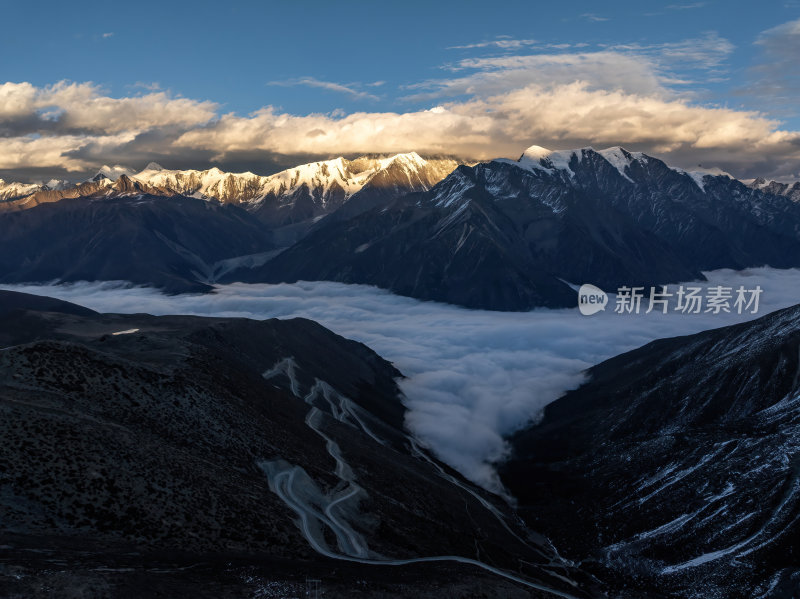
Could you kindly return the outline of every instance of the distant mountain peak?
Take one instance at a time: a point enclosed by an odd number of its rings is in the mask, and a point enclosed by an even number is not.
[[[788,182],[781,182],[772,180],[768,180],[762,177],[759,177],[747,184],[749,188],[763,192],[786,197],[796,202],[800,202],[800,181]]]
[[[412,152],[395,154],[389,158],[389,162],[401,162],[415,165],[419,166],[423,166],[428,162],[418,154],[413,151]]]
[[[62,190],[67,189],[70,185],[69,181],[66,180],[52,179],[46,183],[44,187],[45,187],[49,190]]]
[[[159,164],[155,162],[151,161],[147,165],[141,172],[152,171],[159,171],[166,170],[164,167]]]
[[[596,152],[600,155],[613,166],[617,169],[620,174],[627,180],[632,181],[632,180],[625,171],[634,161],[648,161],[648,156],[640,152],[632,153],[619,146],[615,146]]]
[[[533,145],[528,148],[524,150],[518,162],[522,162],[525,158],[538,161],[548,157],[553,151],[549,149],[538,145]]]
[[[130,177],[134,175],[134,172],[130,169],[121,165],[117,165],[111,166],[107,165],[103,165],[94,176],[89,179],[89,181],[96,182],[102,181],[104,178],[113,181],[117,180],[120,176],[125,175]]]
[[[631,152],[620,146],[614,146],[601,150],[596,150],[590,146],[576,149],[560,150],[551,150],[537,145],[533,145],[524,151],[518,162],[520,165],[547,170],[557,169],[571,171],[569,166],[574,156],[580,163],[584,156],[592,154],[599,155],[617,169],[623,176],[627,178],[624,170],[635,161],[647,160],[648,156],[640,152]]]
[[[693,179],[701,191],[705,191],[705,177],[712,177],[723,176],[732,179],[736,179],[732,175],[716,167],[710,168],[705,168],[699,167],[696,169],[691,171],[682,169],[678,167],[669,167],[674,171],[686,175]]]
[[[599,157],[615,169],[626,180],[631,183],[635,183],[629,170],[635,163],[644,164],[653,161],[661,163],[672,170],[691,179],[701,191],[705,191],[705,178],[721,176],[736,179],[732,175],[718,168],[707,168],[699,167],[689,170],[667,165],[661,161],[641,152],[632,152],[620,146],[614,146],[601,150],[596,150],[590,146],[577,149],[561,150],[551,150],[537,145],[533,145],[524,151],[517,161],[498,158],[497,162],[512,164],[532,172],[544,172],[552,175],[560,171],[566,173],[570,180],[574,180],[576,174],[573,168],[575,159],[579,165],[584,163],[584,159],[593,156]],[[759,189],[766,187],[767,183],[760,180],[761,185]],[[596,168],[597,161],[589,161],[589,164]]]
[[[6,201],[11,200],[29,195],[37,191],[42,188],[39,184],[33,183],[7,182],[0,178],[0,201]]]
[[[575,174],[569,166],[575,156],[579,162],[582,160],[584,150],[594,150],[591,148],[587,148],[567,150],[550,150],[541,146],[533,145],[525,150],[517,162],[518,166],[532,171],[537,170],[552,172],[556,170],[565,171],[572,177]]]

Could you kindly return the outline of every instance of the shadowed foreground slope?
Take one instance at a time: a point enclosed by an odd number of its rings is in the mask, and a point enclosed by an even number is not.
[[[96,314],[62,302],[45,302],[48,312],[20,309],[46,300],[7,292],[0,296],[0,427],[3,441],[0,459],[1,554],[0,595],[49,596],[44,588],[75,596],[292,596],[307,577],[321,578],[328,597],[377,596],[441,596],[442,589],[458,596],[551,596],[540,587],[572,596],[586,596],[593,582],[560,560],[547,540],[523,528],[499,499],[471,487],[416,446],[403,429],[404,410],[394,378],[401,374],[366,346],[344,339],[309,320],[267,321],[170,316]]]

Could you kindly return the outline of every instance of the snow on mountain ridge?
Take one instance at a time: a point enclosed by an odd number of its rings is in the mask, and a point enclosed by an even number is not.
[[[537,145],[533,145],[524,151],[519,160],[498,159],[494,161],[514,165],[532,172],[540,171],[552,174],[558,171],[566,172],[571,180],[576,176],[570,165],[574,157],[581,163],[587,154],[592,153],[600,156],[620,173],[627,181],[634,183],[633,179],[626,172],[634,162],[646,163],[652,158],[641,152],[631,152],[619,146],[614,146],[598,151],[589,146],[582,148],[570,150],[550,150]],[[672,170],[691,178],[701,191],[704,191],[705,177],[710,176],[723,176],[734,179],[732,175],[718,168],[700,168],[689,171],[676,167],[669,166]]]
[[[796,202],[800,202],[800,181],[784,182],[769,180],[760,177],[748,183],[746,183],[750,188],[772,194],[786,197]]]
[[[579,162],[582,160],[583,150],[592,148],[586,148],[570,150],[553,151],[537,145],[535,145],[526,149],[520,158],[516,163],[523,168],[541,170],[548,172],[559,171],[557,170],[566,171],[572,178],[575,173],[570,169],[569,164],[575,156]]]
[[[121,165],[118,164],[113,166],[103,165],[91,179],[88,180],[93,181],[98,181],[104,178],[113,181],[117,180],[120,176],[124,175],[130,177],[134,176],[134,171]]]
[[[674,171],[690,177],[695,183],[701,191],[705,191],[705,177],[725,176],[731,179],[735,179],[732,175],[716,167],[706,169],[700,168],[690,171],[685,170],[678,167],[669,167]]]
[[[204,170],[170,170],[153,161],[136,174],[122,165],[104,166],[89,180],[74,185],[56,180],[45,186],[40,183],[0,183],[0,201],[7,202],[4,211],[28,208],[39,204],[82,195],[110,196],[125,192],[122,188],[158,195],[179,195],[240,205],[252,210],[271,209],[269,205],[287,208],[300,201],[299,213],[309,210],[309,200],[315,205],[314,216],[334,210],[370,182],[384,194],[426,190],[449,174],[459,164],[454,159],[424,159],[415,152],[379,157],[362,157],[351,160],[342,157],[300,165],[268,176],[257,175],[252,172],[228,173],[216,167]]]
[[[632,153],[619,146],[615,146],[596,152],[608,161],[626,179],[631,182],[634,181],[626,174],[625,169],[629,167],[635,161],[647,161],[647,156],[640,152]]]
[[[266,177],[261,198],[254,200],[255,205],[270,196],[290,198],[305,185],[310,191],[314,190],[324,206],[335,192],[342,192],[344,201],[359,191],[379,173],[384,173],[396,166],[400,168],[410,181],[412,175],[418,175],[427,169],[437,170],[434,183],[448,174],[457,164],[453,161],[426,160],[413,151],[380,158],[362,157],[350,160],[341,157],[331,160],[304,164]],[[440,162],[446,162],[449,170],[445,172],[438,168]]]
[[[166,169],[155,163],[149,163],[145,169],[136,174],[132,178],[152,186],[168,190],[180,194],[205,199],[214,199],[224,202],[232,202],[237,203],[251,200],[258,195],[264,178],[249,172],[243,173],[227,173],[216,167],[204,170],[172,170]]]
[[[0,201],[7,201],[28,195],[42,189],[41,185],[33,183],[6,182],[2,179],[0,179]]]

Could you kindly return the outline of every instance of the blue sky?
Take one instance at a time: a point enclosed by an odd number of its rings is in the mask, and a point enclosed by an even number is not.
[[[529,2],[268,2],[4,3],[3,21],[21,25],[5,28],[0,43],[3,82],[31,84],[36,98],[30,112],[6,108],[6,129],[0,100],[0,176],[75,173],[103,162],[128,162],[138,168],[151,156],[177,167],[218,163],[228,168],[245,167],[264,172],[303,159],[350,153],[416,150],[481,158],[519,154],[529,144],[560,146],[618,143],[662,155],[681,165],[708,161],[753,177],[752,161],[731,147],[734,135],[770,154],[758,172],[785,178],[800,176],[800,157],[795,161],[800,117],[794,98],[799,86],[793,51],[799,49],[800,0],[754,3],[716,0],[663,2]],[[640,98],[658,99],[663,105],[648,104],[649,112],[671,112],[677,105],[710,110],[707,115],[641,123],[635,131],[618,114],[619,127],[593,133],[588,121],[578,128],[533,126],[518,133],[481,122],[485,110],[510,111],[527,124],[537,117],[525,112],[522,91],[543,102],[589,105],[602,94],[621,92],[633,111],[642,109]],[[134,121],[107,130],[78,111],[103,100],[140,99]],[[708,131],[731,130],[731,138],[715,142],[710,134],[658,135],[659,130],[696,127],[709,119],[720,119]],[[375,126],[376,114],[414,115],[442,105],[447,113],[435,122],[430,114]],[[281,127],[280,114],[300,118],[323,114],[327,120],[295,120],[283,139],[274,132]],[[154,111],[184,111],[186,118],[141,117],[144,104],[151,103]],[[126,106],[109,106],[103,117],[125,118]],[[311,136],[317,143],[290,144],[290,135]],[[84,87],[78,91],[52,90],[61,81]],[[8,153],[31,155],[29,159],[2,159],[3,143]],[[249,115],[266,107],[272,112],[248,121]],[[414,126],[420,130],[419,148],[415,148]],[[582,91],[566,87],[579,81],[585,85]],[[248,132],[260,131],[247,146]],[[731,110],[724,119],[714,109]],[[182,98],[192,105],[168,104]],[[366,114],[355,124],[353,114]]]

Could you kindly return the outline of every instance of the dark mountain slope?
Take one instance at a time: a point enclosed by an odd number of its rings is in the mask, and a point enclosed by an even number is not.
[[[514,242],[495,227],[493,207],[474,204],[450,221],[437,211],[415,204],[413,195],[393,205],[391,211],[374,211],[355,219],[324,227],[262,267],[246,273],[242,271],[229,276],[228,280],[243,279],[253,282],[272,282],[306,280],[326,280],[377,285],[402,295],[459,304],[474,308],[513,309],[522,304],[558,306],[572,304],[573,294],[567,286],[545,273],[530,276],[526,271],[526,260],[515,251]]]
[[[14,311],[23,310],[31,310],[39,312],[54,312],[86,316],[96,313],[89,309],[79,305],[49,297],[15,292],[11,291],[0,290],[0,317],[3,317]]]
[[[559,559],[547,541],[519,526],[512,512],[496,498],[470,486],[417,447],[402,428],[404,413],[392,366],[361,344],[344,339],[308,320],[289,321],[79,314],[19,310],[20,299],[4,294],[0,302],[14,302],[0,315],[0,470],[1,550],[0,595],[45,596],[47,587],[60,593],[174,597],[263,595],[282,586],[284,594],[295,593],[306,577],[321,578],[327,597],[352,597],[355,588],[365,596],[433,596],[443,589],[480,589],[489,597],[524,596],[542,586],[586,597],[594,582]],[[405,582],[386,570],[396,559],[410,559]],[[461,556],[428,563],[413,563],[414,557]]]
[[[624,584],[667,590],[680,597],[781,597],[800,590],[800,556],[796,554],[800,517],[800,306],[740,325],[652,343],[591,368],[590,381],[547,407],[542,421],[512,438],[514,457],[500,469],[503,481],[520,502],[520,510],[530,525],[548,532],[570,558],[598,561],[598,570],[610,571]],[[574,510],[569,518],[562,518],[565,505]]]
[[[62,200],[28,210],[0,215],[0,282],[11,283],[38,281],[123,280],[138,284],[152,285],[170,292],[202,291],[210,289],[208,282],[216,262],[233,257],[267,251],[273,247],[269,232],[251,215],[239,208],[183,197],[162,198],[139,194],[130,196],[98,199],[84,198]]]

